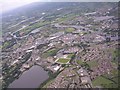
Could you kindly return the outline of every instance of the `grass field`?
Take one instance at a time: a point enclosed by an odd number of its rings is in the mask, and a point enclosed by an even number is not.
[[[51,49],[46,52],[49,54],[55,54],[57,50],[55,49]]]
[[[98,77],[94,80],[92,82],[94,87],[95,86],[101,86],[105,88],[117,88],[117,84],[116,84],[110,80],[105,78],[101,76]]]
[[[55,56],[58,50],[59,49],[51,49],[47,51],[43,54],[44,57]]]
[[[66,31],[68,33],[70,33],[74,31],[76,29],[72,28],[66,28],[65,32]]]
[[[97,61],[88,61],[87,63],[92,69],[92,67],[96,67],[98,65]]]
[[[59,58],[61,59],[58,59],[57,63],[58,62],[59,63],[66,64],[71,60],[69,59]]]
[[[67,58],[71,58],[70,59],[72,58],[74,54],[69,54]]]
[[[109,78],[109,79],[114,81],[114,82],[118,83],[118,79],[120,76],[119,74],[120,72],[119,70],[112,70],[110,73],[110,75],[106,74],[102,75],[105,77]]]
[[[77,63],[81,65],[83,64],[82,60],[77,60]]]

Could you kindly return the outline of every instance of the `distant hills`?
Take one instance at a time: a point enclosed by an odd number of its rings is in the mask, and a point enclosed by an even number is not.
[[[70,7],[70,8],[74,6],[84,9],[87,9],[85,8],[90,9],[96,9],[101,7],[102,6],[107,6],[105,5],[109,6],[107,5],[112,6],[110,5],[114,6],[118,3],[111,2],[107,3],[109,2],[73,2],[75,3],[71,2],[36,2],[34,3],[20,7],[8,12],[4,13],[3,16],[7,15],[12,14],[15,16],[17,15],[17,16],[21,15],[25,15],[29,16],[36,15],[37,12],[42,13],[43,11],[47,11],[63,7]]]

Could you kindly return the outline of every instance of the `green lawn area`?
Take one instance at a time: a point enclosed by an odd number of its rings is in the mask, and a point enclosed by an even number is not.
[[[55,56],[58,50],[59,49],[51,49],[47,51],[43,54],[44,57]]]
[[[112,60],[111,63],[113,67],[117,67],[118,65],[118,61]]]
[[[59,58],[57,62],[60,63],[65,64],[71,60],[69,59],[60,58],[60,60]]]
[[[45,22],[41,21],[41,22],[36,23],[30,26],[28,26],[18,32],[16,34],[18,33],[18,37],[20,32],[23,32],[23,35],[26,35],[31,32],[31,31],[41,27],[41,26],[51,23],[49,22]]]
[[[117,49],[113,51],[113,57],[118,57],[120,54],[120,50],[118,49]]]
[[[112,62],[118,65],[118,61],[120,54],[120,50],[118,49],[114,50],[112,52],[113,59]]]
[[[69,54],[67,58],[71,58],[70,59],[75,55],[73,54]]]
[[[92,69],[92,67],[96,67],[98,65],[97,61],[88,61],[87,63]]]
[[[74,31],[76,29],[72,28],[66,28],[65,32],[66,31],[68,33],[70,33]]]
[[[118,76],[120,72],[119,70],[112,70],[111,72],[111,76]]]
[[[11,44],[9,43],[11,42],[7,41],[3,43],[3,47],[7,47],[7,46]]]
[[[72,20],[77,16],[79,15],[76,15],[72,13],[73,14],[68,14],[63,17],[62,17],[58,19],[56,19],[58,23],[59,21],[60,23],[63,22],[70,20]]]
[[[2,49],[8,48],[14,45],[14,41],[6,41],[2,43]]]
[[[57,19],[58,22],[62,22],[67,20],[67,17],[65,17]]]
[[[93,86],[101,86],[105,88],[113,88],[117,87],[117,84],[116,84],[110,80],[105,78],[101,76],[98,77],[94,80],[92,82]]]
[[[2,37],[2,31],[0,31],[0,37]]]
[[[103,75],[103,76],[108,78],[112,80],[117,83],[118,83],[118,75],[120,78],[120,75],[117,73],[120,73],[120,71],[118,70],[113,70],[109,73],[111,74],[109,76],[107,73]]]
[[[84,62],[81,61],[83,60],[76,60],[78,64],[82,65]]]

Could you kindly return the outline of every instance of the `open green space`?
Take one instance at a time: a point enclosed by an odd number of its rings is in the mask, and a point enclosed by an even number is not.
[[[60,63],[65,64],[69,62],[71,60],[69,59],[60,58],[60,60],[59,58],[57,62]]]
[[[31,31],[41,27],[42,26],[49,24],[50,22],[43,21],[45,22],[42,21],[34,24],[32,24],[21,30],[17,32],[16,33],[17,36],[20,36],[20,33],[22,33],[22,35],[26,35],[31,32]]]
[[[120,73],[120,71],[116,69],[117,70],[113,69],[115,70],[110,71],[110,74],[107,74],[107,73],[103,75],[105,77],[109,79],[118,84],[118,79],[120,76],[118,73]]]
[[[76,29],[72,28],[67,28],[64,30],[68,33],[70,33],[74,31]]]
[[[0,37],[2,37],[2,31],[0,31]]]
[[[113,58],[112,62],[116,63],[117,65],[118,63],[118,59],[120,58],[118,58],[120,55],[120,50],[118,49],[114,50],[113,50],[112,54]]]
[[[6,49],[11,47],[15,44],[14,40],[8,40],[10,41],[6,41],[2,43],[2,49]]]
[[[82,65],[83,64],[82,60],[76,60],[79,65]]]
[[[49,50],[44,53],[44,56],[48,57],[51,56],[55,56],[58,50],[56,49],[51,49]]]
[[[87,63],[91,68],[94,67],[95,67],[99,64],[97,63],[99,62],[95,61],[91,60],[93,61],[88,61]]]
[[[75,55],[73,54],[69,54],[67,58],[71,58],[70,59]]]
[[[81,60],[76,60],[77,63],[83,67],[87,68],[85,69],[91,70],[91,68],[89,64]]]
[[[7,46],[11,44],[9,43],[11,42],[7,41],[3,43],[2,47],[7,47]]]
[[[98,77],[94,80],[92,82],[93,86],[101,86],[105,88],[117,88],[117,84],[116,84],[110,80],[101,76]]]
[[[72,14],[67,14],[62,17],[55,19],[58,21],[56,22],[65,23],[67,21],[72,20],[77,16],[79,15],[75,14],[71,13]]]

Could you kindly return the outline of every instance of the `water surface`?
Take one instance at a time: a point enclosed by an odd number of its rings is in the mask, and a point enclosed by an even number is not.
[[[49,75],[48,77],[48,72],[43,69],[42,67],[36,65],[32,67],[27,71],[26,71],[21,75],[19,79],[17,79],[12,83],[10,84],[9,88],[38,88],[42,82],[43,83],[47,78],[48,80]]]

